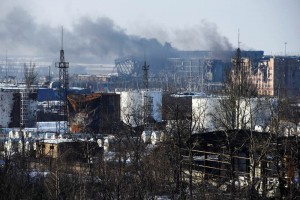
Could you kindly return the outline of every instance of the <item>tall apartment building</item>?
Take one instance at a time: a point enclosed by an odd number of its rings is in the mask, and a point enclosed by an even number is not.
[[[256,63],[254,67],[252,65],[253,73],[253,80],[257,87],[258,95],[275,96],[296,96],[300,94],[300,57],[272,57],[268,58],[263,58],[257,63]]]
[[[272,57],[264,57],[253,59],[246,57],[241,57],[239,62],[241,63],[239,67],[241,67],[240,71],[241,70],[246,70],[247,74],[249,74],[255,86],[256,86],[257,94],[261,96],[288,96],[288,97],[300,95],[300,57],[290,56],[274,56]],[[236,58],[232,59],[233,71],[238,69],[235,69],[236,63]]]

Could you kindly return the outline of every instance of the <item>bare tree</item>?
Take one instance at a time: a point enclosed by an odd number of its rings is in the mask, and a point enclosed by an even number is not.
[[[228,157],[226,157],[228,164],[228,175],[230,182],[230,190],[231,198],[234,198],[239,195],[236,185],[239,182],[235,164],[239,158],[242,149],[247,149],[246,153],[249,160],[249,166],[248,189],[249,198],[253,199],[258,197],[257,185],[263,181],[264,176],[257,177],[256,174],[258,168],[262,168],[262,162],[270,152],[273,135],[271,133],[263,134],[256,134],[254,131],[256,125],[260,125],[262,127],[266,127],[270,125],[272,116],[271,117],[272,108],[266,98],[261,98],[256,95],[256,90],[252,78],[252,65],[251,60],[241,57],[240,49],[238,49],[235,57],[232,61],[232,68],[227,73],[227,77],[224,88],[224,96],[220,98],[219,102],[216,106],[215,110],[211,114],[216,130],[222,130],[225,134]],[[237,142],[240,136],[240,130],[248,130],[240,140],[245,142]],[[262,145],[261,141],[265,141]]]
[[[36,83],[37,81],[38,73],[36,71],[36,64],[31,62],[29,63],[24,63],[24,75],[25,83],[27,87],[28,88],[30,89],[32,85]]]

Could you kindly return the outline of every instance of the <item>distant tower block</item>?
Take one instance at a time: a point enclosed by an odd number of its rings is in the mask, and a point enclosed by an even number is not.
[[[67,123],[67,103],[66,98],[67,100],[67,95],[69,87],[69,73],[68,75],[69,62],[65,62],[64,52],[63,47],[63,28],[62,30],[62,46],[60,52],[60,62],[56,62],[55,65],[58,69],[59,67],[59,81],[60,85],[59,90],[58,92],[60,101],[59,104],[59,115],[60,119],[57,124],[57,135],[60,135],[64,133],[68,130]]]

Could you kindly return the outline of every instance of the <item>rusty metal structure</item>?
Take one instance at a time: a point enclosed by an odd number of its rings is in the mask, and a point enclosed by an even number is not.
[[[70,128],[71,133],[83,133],[96,134],[105,132],[106,133],[111,133],[114,128],[118,128],[116,123],[120,122],[120,95],[113,93],[93,93],[88,95],[84,94],[76,94],[68,95],[67,99],[68,101],[68,112]]]

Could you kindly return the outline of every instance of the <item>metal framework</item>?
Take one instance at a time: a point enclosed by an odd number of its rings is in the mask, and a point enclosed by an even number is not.
[[[147,91],[149,89],[148,84],[148,77],[149,65],[146,64],[146,62],[145,60],[143,67],[143,79],[144,87]]]
[[[148,79],[149,64],[148,66],[145,60],[143,67],[143,78],[144,88],[146,91],[144,95],[144,121],[145,131],[151,131],[152,129],[152,122],[151,122],[153,106],[153,96],[152,98],[149,94]]]
[[[20,99],[21,101],[20,110],[20,127],[27,127],[28,123],[28,119],[29,103],[29,92],[26,88],[25,90],[20,92],[20,97],[21,95]]]
[[[210,81],[209,78],[209,74],[211,74],[212,62],[210,59],[199,58],[199,59],[194,58],[190,59],[180,58],[171,58],[169,60],[168,58],[168,63],[170,70],[172,70],[173,74],[172,78],[174,82],[178,87],[183,88],[191,92],[192,91],[203,91],[204,85]]]
[[[59,99],[59,121],[56,123],[57,135],[60,135],[64,133],[68,132],[67,111],[67,95],[69,87],[69,73],[68,75],[69,62],[65,62],[64,52],[63,47],[63,30],[62,33],[62,47],[60,51],[60,62],[56,62],[55,65],[59,70],[59,80],[60,86],[58,91]]]
[[[144,96],[144,121],[145,131],[152,131],[152,119],[153,103],[153,97],[148,94],[148,91],[147,91]]]
[[[139,63],[134,57],[130,56],[128,57],[120,58],[115,60],[115,66],[117,70],[119,76],[137,76],[138,74],[138,69]]]

